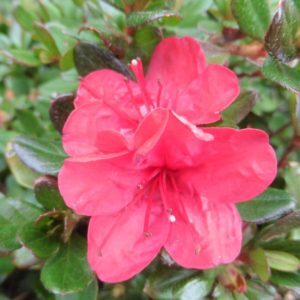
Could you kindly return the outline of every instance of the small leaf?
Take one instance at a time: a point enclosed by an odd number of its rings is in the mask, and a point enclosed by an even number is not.
[[[49,227],[45,225],[38,225],[34,223],[29,223],[22,227],[19,233],[19,238],[22,243],[25,247],[29,249],[38,257],[44,259],[49,257],[52,253],[58,249],[59,245],[59,238],[51,233]]]
[[[268,263],[264,250],[261,248],[257,248],[249,252],[250,264],[250,265],[252,268],[262,281],[267,282],[270,276],[270,271]]]
[[[300,11],[298,11],[294,1],[290,0],[283,0],[279,6],[277,11],[273,18],[273,19],[265,38],[265,47],[269,54],[274,57],[283,62],[287,62],[295,58],[297,53],[296,46],[296,37],[298,29],[300,25]]]
[[[79,236],[74,236],[65,244],[61,244],[59,251],[52,256],[46,263],[41,272],[41,279],[45,287],[54,293],[67,293],[80,291],[86,288],[94,280],[93,274],[88,265],[86,257],[86,243],[84,239]]]
[[[279,237],[286,234],[291,231],[291,230],[296,228],[300,228],[300,211],[296,211],[275,222],[274,224],[263,229],[260,235],[260,240],[263,241],[267,241],[272,239],[273,238]]]
[[[72,293],[64,295],[55,295],[55,300],[97,300],[98,298],[98,283],[96,279],[95,278],[92,282],[88,287],[77,293]]]
[[[22,186],[26,188],[33,188],[34,183],[36,179],[41,175],[34,171],[26,165],[21,161],[13,147],[12,143],[8,143],[6,147],[5,157],[9,167],[16,181]]]
[[[53,175],[57,175],[66,156],[61,147],[60,144],[54,141],[46,141],[41,139],[25,137],[20,136],[15,139],[13,143],[13,148],[17,154],[20,159],[29,167],[39,173],[44,174]]]
[[[15,49],[11,49],[8,51],[4,51],[4,54],[13,60],[15,63],[23,65],[29,67],[36,67],[40,65],[40,61],[34,52],[30,51],[31,50]]]
[[[247,280],[248,288],[247,292],[245,294],[249,299],[258,300],[274,300],[277,293],[276,289],[269,285],[267,285],[267,284],[257,280]]]
[[[276,284],[280,286],[284,286],[288,288],[295,288],[299,289],[300,287],[300,272],[290,273],[292,272],[287,272],[273,271],[272,274],[271,279],[272,283]]]
[[[271,58],[268,58],[265,62],[263,66],[263,73],[265,77],[278,83],[284,87],[296,93],[300,93],[300,70],[296,67],[292,68]]]
[[[74,51],[74,47],[71,47],[63,54],[59,62],[59,65],[60,69],[64,71],[70,69],[74,67],[74,56],[73,58]]]
[[[20,5],[19,5],[15,8],[14,13],[14,15],[19,24],[26,30],[27,30],[31,31],[33,28],[33,24],[36,19],[35,15],[30,12]]]
[[[297,271],[300,265],[298,258],[288,253],[283,252],[279,251],[265,251],[265,253],[268,263],[271,268],[276,270],[283,271],[292,272]]]
[[[172,17],[173,18],[180,19],[180,16],[175,12],[163,10],[159,11],[142,11],[134,12],[128,15],[127,19],[127,23],[128,27],[136,27],[147,24],[159,19]]]
[[[295,203],[292,197],[286,192],[282,190],[270,188],[263,193],[257,197],[250,201],[242,203],[236,204],[243,220],[247,222],[251,222],[260,224],[275,220],[279,218],[283,215],[293,210],[295,206]]]
[[[251,36],[259,39],[263,39],[266,32],[268,28],[270,21],[270,10],[269,5],[267,0],[232,0],[232,10],[235,17],[242,31]]]
[[[4,257],[0,257],[0,285],[14,269],[15,268],[12,261],[11,256],[2,256]],[[0,298],[1,300],[1,296]]]
[[[60,194],[58,188],[57,180],[55,177],[49,176],[43,176],[38,178],[35,182],[34,187],[34,191],[37,201],[41,204],[48,210],[62,210],[66,209],[63,199]]]
[[[62,130],[65,123],[69,115],[74,108],[74,104],[73,103],[75,98],[74,94],[64,94],[55,98],[51,104],[51,106],[49,112],[50,118],[55,129],[62,133]]]
[[[114,70],[120,73],[129,78],[133,77],[132,76],[127,66],[118,59],[110,52],[96,45],[89,43],[80,42],[75,46],[74,51],[74,60],[76,68],[78,72],[81,76],[84,76],[95,70],[106,68]]]
[[[6,198],[0,195],[0,251],[8,251],[16,249],[20,247],[20,245],[17,239],[17,232],[27,223],[35,220],[39,216],[41,212],[38,208],[27,202],[23,200],[22,201],[15,199]]]
[[[300,258],[300,241],[298,240],[289,240],[283,239],[285,240],[279,239],[275,240],[274,240],[267,242],[261,243],[261,245],[264,249],[269,250],[275,250],[289,253],[299,258]]]
[[[222,119],[221,124],[233,125],[233,126],[238,124],[250,113],[256,102],[257,97],[257,93],[253,91],[246,91],[241,93],[237,99],[226,109],[222,112]]]

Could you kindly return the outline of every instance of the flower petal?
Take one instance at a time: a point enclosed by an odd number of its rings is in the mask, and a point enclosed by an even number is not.
[[[189,222],[177,217],[175,222],[171,225],[171,231],[167,242],[165,248],[172,258],[180,265],[186,268],[206,269],[215,267],[220,264],[224,264],[232,262],[239,254],[241,248],[242,232],[242,224],[237,210],[234,206],[229,204],[213,205],[206,207],[202,205],[200,200],[184,198],[182,201],[185,207]]]
[[[94,215],[115,213],[133,201],[138,190],[137,185],[149,177],[148,171],[135,171],[131,164],[132,156],[127,154],[114,157],[108,156],[99,156],[90,161],[70,159],[65,160],[64,164],[59,174],[58,181],[60,191],[64,199],[65,203],[77,213],[83,215]]]
[[[118,132],[121,132],[126,129],[127,137],[134,129],[134,125],[126,119],[121,118],[108,107],[101,103],[95,102],[89,104],[83,105],[73,111],[67,120],[63,129],[63,143],[64,149],[70,156],[79,156],[111,152],[117,152],[127,148],[125,138],[121,136]],[[106,138],[106,144],[103,148],[103,139]],[[108,129],[110,129],[111,134],[108,137]]]
[[[166,240],[169,232],[169,225],[161,204],[157,202],[152,205],[149,225],[148,229],[152,236],[145,236],[143,229],[144,218],[147,209],[147,205],[145,201],[138,201],[126,208],[118,214],[109,216],[96,216],[92,217],[89,225],[88,236],[88,260],[92,268],[101,280],[107,282],[120,282],[131,278],[145,268],[155,257],[159,252]]]
[[[230,105],[237,97],[240,91],[238,77],[229,69],[220,65],[209,65],[198,78],[191,82],[187,88],[178,95],[173,105],[173,109],[178,113],[184,116],[195,124],[205,124],[215,122],[221,118],[220,113],[222,111]]]
[[[189,166],[194,166],[201,158],[201,153],[205,143],[213,137],[208,134],[204,134],[202,130],[184,119],[165,109],[156,109],[147,116],[139,126],[134,138],[135,140],[135,146],[137,149],[135,157],[135,161],[138,162],[138,166],[143,168],[151,166],[160,167],[165,166],[170,169],[177,169]]]
[[[192,169],[187,169],[178,174],[179,181],[184,185],[188,186],[191,191],[195,190],[201,196],[203,201],[205,200],[216,203],[229,203],[246,201],[258,195],[262,192],[271,184],[275,177],[277,172],[277,165],[276,156],[273,149],[269,144],[268,136],[264,131],[253,129],[249,129],[237,130],[229,128],[204,128],[204,132],[214,135],[214,140],[206,144],[201,155],[202,159],[198,166]]]

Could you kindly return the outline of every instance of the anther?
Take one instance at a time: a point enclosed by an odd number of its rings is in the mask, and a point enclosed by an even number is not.
[[[170,215],[169,217],[169,221],[172,223],[174,223],[176,221],[176,217],[174,215]]]

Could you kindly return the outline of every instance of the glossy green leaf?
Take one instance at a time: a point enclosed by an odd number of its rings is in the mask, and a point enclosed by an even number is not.
[[[13,148],[17,154],[20,159],[29,167],[34,170],[42,174],[56,175],[59,171],[64,160],[66,156],[62,149],[60,144],[55,141],[48,141],[40,139],[35,138],[23,137],[17,137],[13,143]]]
[[[272,274],[271,278],[271,282],[280,286],[283,286],[289,288],[295,288],[299,289],[300,287],[300,272],[296,272],[292,273],[293,272],[287,272],[273,271]]]
[[[257,248],[249,252],[250,264],[254,271],[259,277],[261,280],[265,282],[268,281],[268,280],[270,276],[270,269],[268,263],[267,258],[263,249],[261,248]]]
[[[40,209],[27,202],[23,200],[22,201],[15,199],[6,198],[0,195],[0,251],[8,251],[16,249],[21,246],[20,245],[17,239],[17,233],[26,223],[34,221],[41,213]]]
[[[49,210],[61,210],[66,209],[63,199],[59,192],[58,187],[57,179],[55,177],[49,176],[43,176],[38,178],[35,182],[34,187],[34,191],[36,198],[39,203],[43,205],[43,207]]]
[[[162,10],[160,11],[142,11],[134,12],[128,15],[127,20],[127,25],[130,27],[136,27],[140,26],[145,25],[159,19],[165,18],[169,18],[170,17],[179,19],[180,17],[177,12]]]
[[[84,239],[74,234],[71,239],[65,244],[61,244],[59,251],[52,256],[46,263],[41,272],[41,279],[45,287],[54,293],[64,293],[77,292],[87,288],[89,284],[93,281],[94,277],[92,272],[88,265],[86,257],[86,243]]]
[[[253,91],[246,91],[241,93],[237,99],[226,109],[222,112],[222,121],[217,125],[226,126],[235,126],[238,124],[250,113],[256,102],[257,97],[257,93]]]
[[[59,237],[55,236],[48,226],[44,225],[40,225],[33,223],[28,223],[20,229],[19,234],[19,238],[21,242],[25,247],[29,249],[38,257],[43,259],[47,258],[54,252],[58,249],[59,245]]]
[[[12,143],[8,143],[6,147],[5,157],[9,167],[16,181],[22,186],[26,188],[33,188],[35,180],[40,176],[40,174],[36,172],[23,163],[17,154],[13,147]]]
[[[265,77],[278,83],[284,87],[296,93],[300,93],[300,72],[299,67],[295,67],[293,68],[288,66],[273,59],[269,58],[265,61],[263,68],[263,73]]]
[[[294,209],[295,205],[294,199],[286,192],[282,190],[270,188],[263,193],[257,197],[250,201],[242,203],[236,204],[243,220],[249,222],[257,223],[259,224],[275,220],[286,214]]]
[[[162,300],[173,299],[179,299],[181,300],[190,299],[191,295],[197,295],[195,299],[203,299],[211,290],[214,279],[213,273],[202,274],[198,271],[181,269],[165,268],[157,271],[156,273],[151,275],[147,280],[144,290],[146,293],[148,295],[154,299]]]
[[[72,110],[74,110],[74,101],[75,95],[73,94],[63,94],[55,98],[51,104],[49,112],[50,118],[55,129],[62,133],[62,130],[65,123],[68,117]]]
[[[288,253],[279,251],[274,251],[266,250],[265,253],[268,263],[271,268],[276,270],[289,272],[293,272],[298,270],[300,265],[300,262],[298,258]]]
[[[233,13],[242,31],[246,33],[255,38],[262,39],[267,31],[270,21],[270,10],[269,5],[267,0],[232,0],[232,7]]]
[[[272,225],[265,228],[264,228],[260,234],[260,239],[261,241],[265,241],[273,239],[279,237],[288,233],[293,229],[298,228],[300,228],[300,211],[296,211],[292,213],[277,221],[273,224]]]
[[[298,240],[278,239],[277,240],[273,240],[268,242],[262,243],[261,244],[262,247],[267,250],[272,250],[286,252],[298,257],[299,259],[300,257],[300,241]]]
[[[52,55],[59,56],[60,54],[59,50],[54,39],[51,34],[48,30],[45,25],[39,23],[35,23],[37,24],[34,24],[34,28],[37,39],[44,45],[45,45],[48,50]]]
[[[95,278],[88,287],[77,293],[72,293],[64,295],[55,295],[55,300],[97,300],[98,298],[98,282]]]
[[[78,72],[81,76],[84,76],[95,70],[106,68],[114,70],[122,74],[128,78],[132,76],[127,66],[114,56],[111,52],[96,45],[88,43],[80,42],[74,47],[74,60],[76,68]]]
[[[265,38],[265,47],[269,54],[283,62],[287,62],[295,58],[297,53],[296,44],[297,32],[300,26],[300,10],[298,10],[295,1],[291,0],[283,0],[279,6],[277,11],[274,16],[271,24]]]

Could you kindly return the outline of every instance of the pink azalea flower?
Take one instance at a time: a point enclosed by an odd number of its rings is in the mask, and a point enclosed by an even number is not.
[[[241,246],[241,220],[234,203],[249,200],[264,191],[276,176],[276,157],[269,143],[267,134],[257,129],[208,128],[199,126],[217,121],[221,118],[220,112],[230,105],[239,94],[238,79],[232,71],[221,65],[207,65],[201,47],[194,39],[171,37],[162,41],[155,50],[145,78],[140,59],[132,60],[131,67],[138,82],[131,81],[111,70],[94,71],[82,79],[77,94],[75,109],[66,122],[63,132],[63,145],[70,158],[65,161],[59,176],[59,187],[67,205],[79,214],[91,216],[88,233],[88,261],[101,280],[108,282],[115,282],[127,280],[141,271],[155,258],[163,247],[179,265],[188,268],[205,269],[231,262],[238,256]]]

